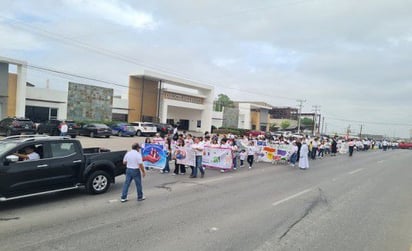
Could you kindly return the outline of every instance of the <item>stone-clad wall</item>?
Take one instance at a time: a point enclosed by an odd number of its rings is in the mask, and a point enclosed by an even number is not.
[[[113,89],[87,85],[69,82],[68,92],[67,113],[67,119],[79,121],[112,121],[113,90]]]

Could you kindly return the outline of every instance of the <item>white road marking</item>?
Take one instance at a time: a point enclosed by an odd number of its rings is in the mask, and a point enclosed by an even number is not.
[[[283,203],[300,196],[311,191],[313,189],[311,188],[304,190],[300,192],[285,198],[276,202],[272,203],[272,206],[278,206],[278,205]]]
[[[363,170],[364,170],[364,168],[360,168],[358,169],[357,169],[348,173],[351,175],[352,175]]]
[[[212,229],[211,227],[209,231],[211,232],[215,232],[219,230],[217,227],[212,227]]]

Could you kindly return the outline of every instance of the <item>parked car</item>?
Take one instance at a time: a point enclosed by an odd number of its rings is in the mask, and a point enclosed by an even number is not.
[[[125,167],[122,160],[126,151],[116,151],[112,152],[97,147],[91,148],[82,148],[81,144],[78,140],[68,138],[30,135],[32,136],[13,136],[0,140],[0,202],[49,193],[79,188],[84,186],[90,194],[98,194],[105,193],[109,188],[111,184],[115,182],[115,177],[125,172]],[[16,153],[27,154],[28,148],[33,150],[38,154],[39,158],[24,160],[19,158]]]
[[[398,144],[398,148],[401,149],[412,149],[412,142],[402,142]]]
[[[125,136],[131,136],[131,137],[135,136],[136,132],[134,126],[130,124],[126,123],[118,123],[111,126],[112,131],[112,135]]]
[[[0,121],[0,134],[7,136],[22,134],[35,134],[36,132],[36,127],[34,123],[30,119],[26,118],[9,117],[11,118],[6,118]]]
[[[60,134],[59,126],[62,122],[62,120],[49,120],[44,123],[40,123],[37,128],[37,132],[40,134],[44,134],[45,133],[51,136],[59,136]],[[78,134],[80,127],[78,124],[71,120],[65,120],[68,127],[68,130],[67,135],[73,137],[71,138],[75,138]]]
[[[81,135],[90,136],[91,138],[96,137],[104,137],[108,138],[111,136],[112,132],[111,128],[104,124],[95,123],[91,123],[89,124],[85,124],[79,131],[79,135]]]
[[[154,126],[156,126],[157,132],[160,133],[161,137],[162,136],[169,134],[172,134],[174,129],[172,125],[163,123],[153,123]]]
[[[147,122],[132,122],[131,124],[133,125],[136,131],[136,135],[139,136],[145,136],[143,135],[149,136],[153,136],[157,133],[157,129],[156,126],[153,125],[153,123]]]
[[[256,137],[259,136],[263,136],[267,133],[263,131],[250,130],[252,131],[247,131],[245,135],[248,136]]]

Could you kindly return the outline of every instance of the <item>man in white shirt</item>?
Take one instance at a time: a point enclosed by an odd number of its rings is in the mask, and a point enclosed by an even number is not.
[[[40,159],[40,155],[36,152],[34,150],[34,146],[28,146],[24,148],[24,154],[16,153],[14,154],[17,156],[22,160],[36,160]]]
[[[62,121],[62,122],[59,127],[60,132],[60,136],[66,136],[68,131],[68,126],[66,122],[67,121]]]
[[[135,182],[137,194],[137,201],[142,201],[146,199],[143,195],[141,180],[141,176],[145,177],[146,173],[145,174],[145,169],[143,163],[142,156],[140,152],[140,144],[136,143],[132,145],[132,150],[126,153],[123,160],[123,164],[126,165],[126,174],[125,172],[126,177],[125,182],[123,186],[121,198],[121,202],[126,202],[127,200],[128,190],[132,180],[136,181]]]

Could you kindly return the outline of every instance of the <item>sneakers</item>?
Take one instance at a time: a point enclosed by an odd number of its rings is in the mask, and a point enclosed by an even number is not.
[[[253,167],[249,166],[249,170],[250,169]]]
[[[122,199],[120,200],[122,204],[123,203],[128,201],[127,197],[126,199]]]
[[[178,174],[174,173],[171,175],[175,176]]]
[[[196,176],[192,175],[190,175],[190,178],[196,178]]]
[[[240,165],[241,168],[245,166],[244,165]]]
[[[147,198],[145,197],[141,197],[143,198],[138,198],[137,201],[143,201]]]
[[[226,171],[222,169],[221,168],[220,172],[223,173]]]
[[[185,175],[187,173],[180,173],[181,175]]]
[[[235,170],[237,170],[237,168],[232,168]]]
[[[205,173],[201,173],[201,178],[204,178]]]

